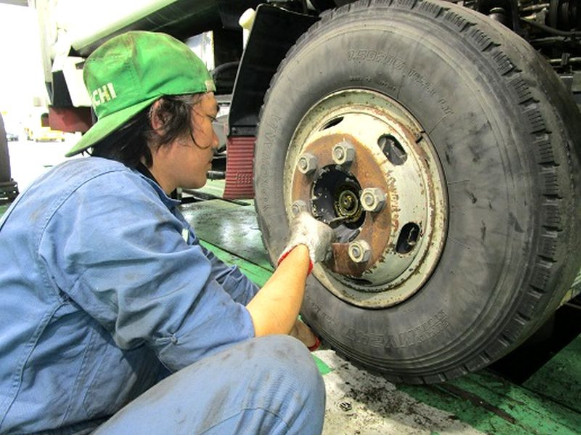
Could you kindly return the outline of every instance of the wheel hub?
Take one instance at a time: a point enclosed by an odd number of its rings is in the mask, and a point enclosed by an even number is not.
[[[350,174],[332,166],[326,166],[319,174],[312,187],[312,212],[314,216],[327,223],[342,223],[343,226],[352,229],[358,228],[363,222],[364,216],[362,206],[359,199],[359,194],[361,188],[357,180]]]
[[[332,245],[333,259],[315,268],[314,274],[332,293],[353,304],[366,307],[386,307],[405,300],[415,293],[428,278],[440,256],[445,238],[446,197],[442,174],[436,152],[416,120],[396,102],[381,94],[365,90],[344,90],[331,95],[320,101],[304,116],[296,130],[290,145],[285,173],[285,205],[290,217],[299,210],[307,210],[318,219],[335,227],[337,241]]]

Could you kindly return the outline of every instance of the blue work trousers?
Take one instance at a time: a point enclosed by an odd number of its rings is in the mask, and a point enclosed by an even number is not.
[[[324,383],[311,355],[303,344],[290,336],[268,336],[241,342],[226,350],[203,359],[175,373],[154,386],[114,415],[96,430],[94,434],[318,434],[322,432],[325,407],[325,394]]]

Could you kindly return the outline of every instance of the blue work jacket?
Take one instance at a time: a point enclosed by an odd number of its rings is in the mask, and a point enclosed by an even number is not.
[[[103,420],[167,375],[230,345],[254,336],[253,324],[245,306],[258,290],[238,269],[226,266],[201,246],[192,229],[178,210],[178,202],[169,198],[153,180],[117,162],[91,157],[67,161],[48,172],[17,198],[0,221],[0,433],[32,433]]]

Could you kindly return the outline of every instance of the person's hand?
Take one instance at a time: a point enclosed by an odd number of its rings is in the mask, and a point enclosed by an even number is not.
[[[292,249],[298,245],[303,244],[308,248],[310,258],[312,264],[326,260],[331,252],[331,244],[335,238],[335,234],[331,227],[317,220],[308,213],[303,211],[292,220],[291,224],[289,240],[278,261],[279,264]]]
[[[319,347],[321,343],[319,339],[311,330],[308,326],[299,319],[297,319],[290,334],[292,336],[298,339],[305,344],[310,351],[314,351]]]

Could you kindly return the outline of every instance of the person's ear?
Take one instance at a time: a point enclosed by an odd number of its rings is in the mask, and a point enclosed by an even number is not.
[[[161,136],[164,134],[166,120],[165,115],[163,108],[163,99],[158,99],[152,104],[149,115],[151,127],[154,132]]]

